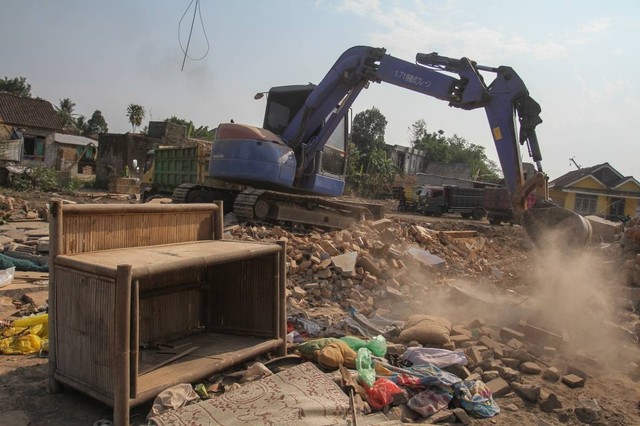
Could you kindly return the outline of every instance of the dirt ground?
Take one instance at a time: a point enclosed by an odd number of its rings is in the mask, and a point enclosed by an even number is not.
[[[593,356],[588,341],[577,350],[560,354],[550,362],[561,370],[569,368],[577,369],[587,376],[585,387],[572,389],[562,383],[545,381],[539,376],[523,376],[523,383],[541,386],[544,392],[554,393],[562,403],[562,408],[552,412],[543,412],[537,404],[527,402],[514,394],[496,399],[501,408],[501,413],[492,419],[473,419],[473,424],[528,425],[582,424],[572,411],[581,399],[595,399],[602,410],[602,418],[597,424],[608,425],[640,425],[640,383],[633,380],[626,365],[616,360]],[[47,392],[48,359],[36,356],[0,355],[0,425],[91,425],[102,419],[111,419],[112,409],[71,389],[55,395]],[[393,213],[389,207],[387,217],[399,222],[431,227],[436,230],[475,230],[488,241],[484,254],[489,261],[484,270],[472,274],[451,264],[446,278],[461,289],[490,287],[492,291],[528,303],[533,282],[537,274],[534,249],[520,226],[491,226],[485,221],[466,220],[453,216],[438,218]],[[87,192],[74,195],[28,194],[4,193],[13,196],[21,203],[25,201],[29,209],[42,209],[55,197],[82,203],[123,203],[136,202],[123,197],[109,197],[105,194]],[[637,343],[620,339],[620,349],[625,348],[625,361],[640,360]],[[145,418],[150,408],[149,404],[131,410],[131,423],[135,425],[147,424]],[[639,318],[633,311],[622,309],[616,312],[615,318],[624,319],[631,325]],[[500,301],[493,300],[485,306],[487,318],[491,316],[490,310],[500,306]],[[614,276],[619,263],[610,252],[611,259],[607,261]],[[594,352],[599,342],[592,340]],[[484,315],[482,311],[469,314]],[[593,307],[585,306],[585,312]]]

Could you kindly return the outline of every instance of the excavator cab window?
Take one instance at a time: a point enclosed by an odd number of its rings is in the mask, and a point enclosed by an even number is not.
[[[346,162],[347,158],[346,151],[347,135],[348,133],[347,122],[344,118],[338,125],[336,129],[330,137],[322,152],[322,159],[321,170],[326,173],[341,176],[346,173]]]
[[[316,86],[312,84],[307,85],[298,85],[274,87],[270,89],[268,96],[264,119],[263,128],[269,130],[280,136],[286,127],[296,114],[302,107],[307,98]]]

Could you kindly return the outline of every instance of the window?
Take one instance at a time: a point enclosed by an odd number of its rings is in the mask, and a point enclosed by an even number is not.
[[[24,135],[24,155],[27,159],[40,158],[44,157],[45,137]]]
[[[597,199],[597,195],[576,194],[575,204],[574,209],[575,212],[585,215],[590,214],[595,214],[596,212]]]
[[[625,206],[625,199],[621,198],[613,198],[609,201],[611,201],[609,214],[613,216],[624,216]]]

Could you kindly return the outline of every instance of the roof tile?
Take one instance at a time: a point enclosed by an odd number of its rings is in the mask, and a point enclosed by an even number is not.
[[[0,123],[10,124],[8,125],[50,129],[56,130],[61,129],[61,123],[51,103],[45,100],[18,96],[5,92],[0,92]]]

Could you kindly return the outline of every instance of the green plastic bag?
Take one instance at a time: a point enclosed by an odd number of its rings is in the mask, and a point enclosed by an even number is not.
[[[340,338],[340,340],[344,341],[350,348],[356,351],[363,347],[369,349],[373,355],[381,357],[386,354],[387,347],[387,343],[385,339],[382,335],[379,335],[374,338],[370,340],[366,341],[354,336],[345,336]]]
[[[387,348],[387,343],[385,339],[382,335],[379,335],[365,343],[365,347],[369,349],[372,353],[372,354],[377,356],[382,357],[386,354]]]
[[[373,366],[372,355],[371,351],[366,348],[360,348],[357,353],[355,364],[357,369],[360,381],[364,384],[369,387],[373,386],[376,378],[376,374]]]
[[[345,336],[340,338],[340,340],[344,341],[349,347],[355,351],[357,351],[361,348],[366,346],[366,342],[363,340],[357,337],[353,336]]]

